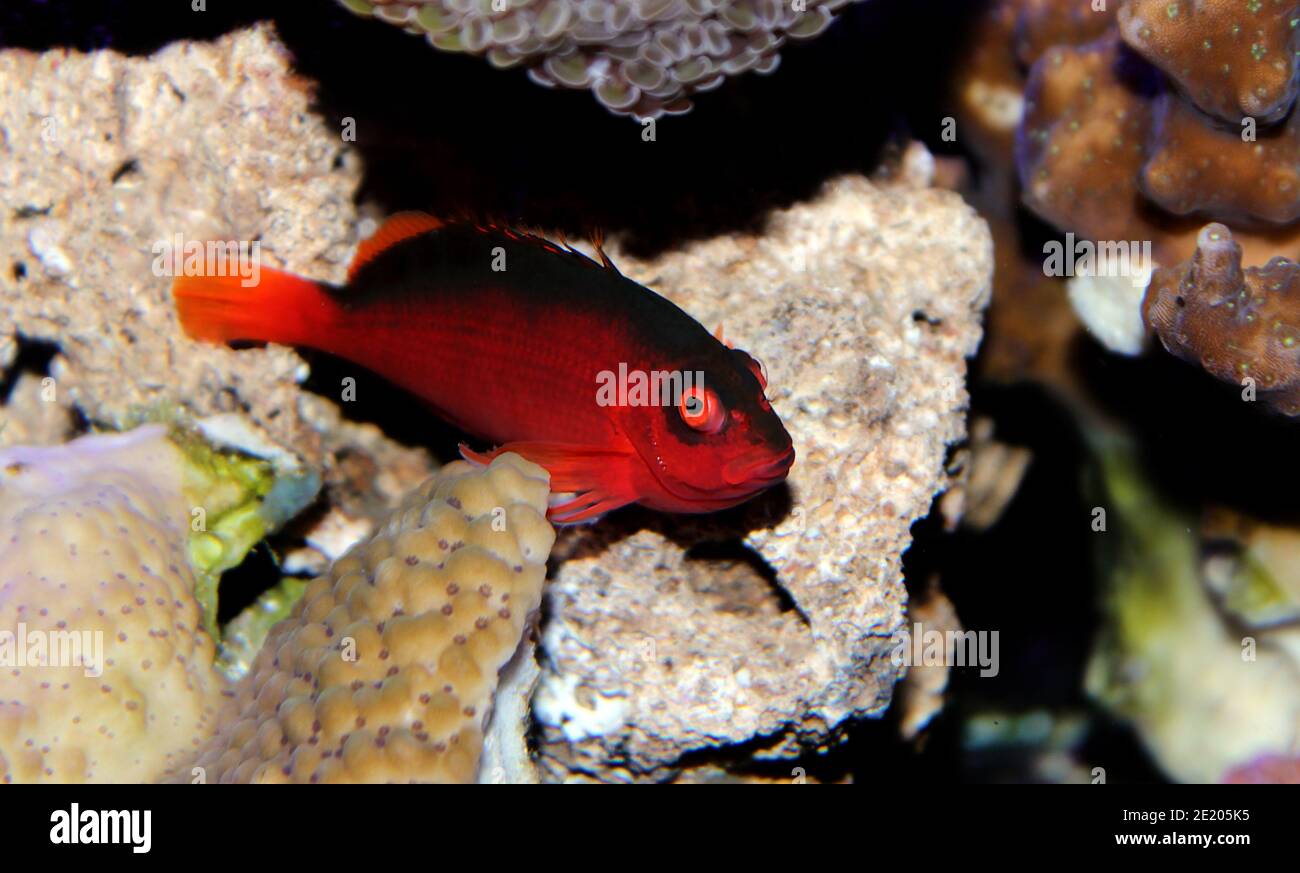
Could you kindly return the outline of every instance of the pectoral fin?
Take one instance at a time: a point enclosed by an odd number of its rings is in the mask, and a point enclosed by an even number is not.
[[[552,494],[573,494],[571,498],[554,503],[548,510],[548,518],[557,523],[566,524],[590,520],[640,499],[632,486],[631,465],[640,462],[634,451],[557,443],[520,441],[508,443],[486,453],[475,452],[462,442],[460,449],[462,456],[472,463],[486,465],[503,452],[513,452],[547,469],[551,479],[550,485]]]

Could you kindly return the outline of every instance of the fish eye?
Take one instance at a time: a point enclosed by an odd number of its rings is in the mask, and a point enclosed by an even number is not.
[[[760,360],[751,356],[748,363],[751,370],[759,381],[761,388],[765,390],[768,384],[767,373],[765,366]]]
[[[725,414],[721,402],[713,390],[699,386],[692,386],[683,392],[678,404],[679,412],[684,423],[696,430],[708,433],[715,433],[720,430],[725,420]]]

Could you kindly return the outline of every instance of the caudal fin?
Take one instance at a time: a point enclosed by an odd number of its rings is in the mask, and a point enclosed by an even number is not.
[[[172,290],[182,328],[191,338],[215,342],[242,340],[279,343],[289,345],[316,345],[337,312],[337,305],[321,284],[283,271],[261,266],[256,284],[245,286],[248,280],[238,275],[178,276],[173,280]]]

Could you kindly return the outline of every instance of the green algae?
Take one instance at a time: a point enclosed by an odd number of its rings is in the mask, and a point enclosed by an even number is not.
[[[221,639],[217,626],[219,581],[224,572],[240,564],[256,545],[313,501],[320,488],[320,479],[314,472],[276,470],[272,462],[233,450],[215,448],[198,434],[176,428],[171,436],[185,458],[182,489],[190,506],[188,554],[196,577],[195,596],[202,608],[204,626],[216,641]]]
[[[284,576],[276,586],[260,595],[256,602],[245,609],[225,626],[217,660],[217,668],[233,681],[246,674],[272,627],[288,616],[306,589],[310,580]]]

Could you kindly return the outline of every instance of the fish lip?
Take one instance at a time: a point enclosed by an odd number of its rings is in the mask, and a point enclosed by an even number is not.
[[[736,505],[785,480],[796,456],[793,443],[787,440],[787,449],[779,456],[771,460],[771,451],[759,446],[743,457],[754,458],[763,455],[758,465],[751,464],[751,469],[758,469],[764,460],[772,468],[762,480],[743,479],[738,482],[727,481],[731,487],[720,490],[698,488],[687,483],[674,480],[668,475],[659,450],[658,440],[652,429],[647,428],[645,432],[652,453],[648,454],[634,441],[634,448],[641,457],[649,473],[665,492],[680,500],[689,502],[715,504],[714,508],[725,508]],[[728,466],[735,463],[734,459]]]
[[[751,486],[756,490],[761,490],[785,479],[795,460],[795,450],[791,445],[786,451],[773,458],[768,448],[761,448],[728,462],[722,469],[723,479],[729,484],[737,486]]]

